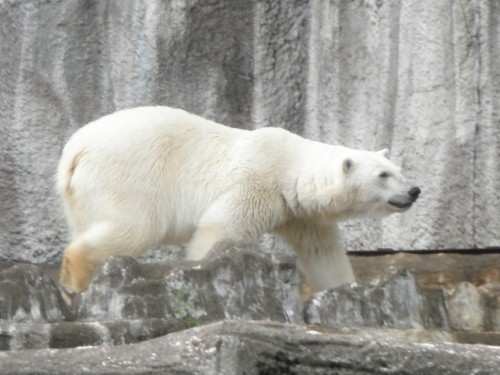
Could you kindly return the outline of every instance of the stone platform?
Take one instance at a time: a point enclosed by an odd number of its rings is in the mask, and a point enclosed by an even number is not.
[[[0,360],[4,373],[15,374],[61,373],[92,374],[124,373],[137,374],[158,373],[249,374],[319,373],[326,374],[333,368],[344,374],[367,374],[375,368],[386,373],[424,373],[433,368],[444,374],[478,373],[493,374],[500,364],[500,286],[494,276],[500,254],[418,254],[350,255],[359,282],[308,295],[293,256],[283,253],[272,255],[255,246],[239,246],[220,244],[201,262],[141,263],[128,257],[111,257],[99,268],[88,290],[76,296],[71,306],[67,305],[55,281],[58,265],[0,264]]]

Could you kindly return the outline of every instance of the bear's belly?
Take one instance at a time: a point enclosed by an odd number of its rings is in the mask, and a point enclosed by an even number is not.
[[[195,226],[182,228],[174,229],[169,229],[165,234],[165,235],[161,241],[160,245],[182,245],[187,243],[192,237],[195,231]]]

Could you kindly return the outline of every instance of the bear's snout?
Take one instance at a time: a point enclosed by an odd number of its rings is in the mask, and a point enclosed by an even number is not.
[[[414,187],[410,189],[408,193],[410,196],[413,202],[415,202],[418,198],[421,192],[421,189],[418,187]]]
[[[397,195],[394,196],[387,202],[391,205],[401,210],[405,210],[411,207],[413,203],[417,200],[421,192],[420,187],[413,187],[405,193],[407,194]]]

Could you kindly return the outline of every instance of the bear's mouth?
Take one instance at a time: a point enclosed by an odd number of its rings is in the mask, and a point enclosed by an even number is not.
[[[412,203],[413,205],[413,200],[404,196],[396,196],[392,198],[386,203],[388,203],[392,206],[397,208],[401,210],[406,210],[411,207]]]
[[[392,201],[391,199],[388,203],[393,206],[400,209],[406,209],[411,207],[412,206],[412,202],[408,202]]]
[[[396,195],[389,199],[388,203],[394,207],[395,207],[401,210],[405,210],[409,209],[412,205],[418,198],[421,191],[418,187],[414,187],[407,193],[409,194]]]

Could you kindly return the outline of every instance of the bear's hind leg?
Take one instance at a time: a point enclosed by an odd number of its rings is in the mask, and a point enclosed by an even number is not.
[[[66,291],[71,294],[76,292],[80,292],[86,289],[93,275],[98,262],[95,256],[92,256],[92,249],[87,248],[83,243],[74,240],[65,250],[60,275],[60,282]]]
[[[93,225],[87,230],[76,237],[65,250],[60,275],[60,282],[68,293],[80,292],[86,289],[94,273],[96,268],[106,257],[115,255],[128,256],[138,256],[154,244],[150,240],[152,237],[151,233],[145,228],[141,228],[134,226],[115,225],[110,222],[100,222]]]

